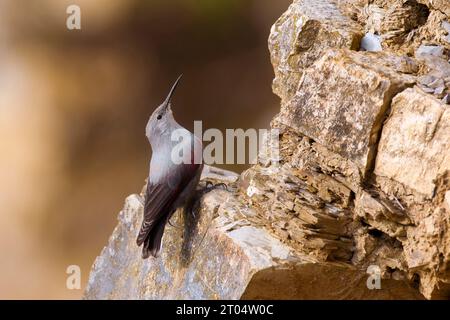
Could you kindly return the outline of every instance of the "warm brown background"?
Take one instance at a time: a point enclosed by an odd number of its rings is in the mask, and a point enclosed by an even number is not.
[[[173,108],[178,121],[186,127],[193,128],[193,120],[203,120],[203,128],[265,128],[278,108],[278,100],[271,92],[272,69],[267,48],[267,39],[271,25],[287,7],[291,0],[181,0],[177,1],[85,0],[72,1],[50,0],[0,0],[0,253],[0,298],[81,298],[82,290],[66,290],[66,267],[74,263],[81,267],[84,288],[91,264],[106,242],[116,222],[116,217],[126,196],[140,191],[147,173],[150,149],[144,134],[144,127],[151,112],[163,99],[172,83],[181,72],[185,75],[176,95]],[[66,6],[78,3],[82,12],[82,31],[66,30]],[[243,167],[232,167],[239,171]]]

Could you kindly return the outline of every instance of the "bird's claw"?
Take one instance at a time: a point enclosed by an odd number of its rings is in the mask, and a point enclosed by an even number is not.
[[[181,229],[181,227],[173,225],[171,222],[170,218],[168,221],[168,224],[172,227],[176,228],[177,229]]]
[[[205,194],[209,192],[214,189],[219,188],[223,190],[224,190],[228,191],[228,187],[224,182],[215,184],[210,181],[206,181],[206,185],[203,191],[203,194]]]
[[[214,187],[216,188],[220,188],[224,190],[228,191],[228,186],[224,183],[217,183],[219,184],[215,184]]]

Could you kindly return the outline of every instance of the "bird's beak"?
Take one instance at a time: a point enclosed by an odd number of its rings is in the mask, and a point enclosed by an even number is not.
[[[164,100],[164,104],[170,111],[170,102],[172,97],[174,93],[176,88],[177,88],[179,82],[182,77],[182,75],[180,75],[175,82],[172,87],[165,101]]]

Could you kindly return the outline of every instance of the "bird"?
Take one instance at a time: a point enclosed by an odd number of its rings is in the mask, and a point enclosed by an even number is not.
[[[203,147],[200,139],[175,121],[171,107],[171,99],[183,75],[179,75],[163,103],[157,107],[150,117],[146,126],[146,135],[151,146],[152,152],[149,171],[145,193],[143,220],[136,241],[138,247],[142,246],[142,258],[147,259],[150,255],[157,258],[160,252],[163,233],[166,225],[173,214],[179,208],[188,209],[190,203],[194,197],[200,178],[203,169],[202,154]],[[184,152],[182,162],[174,156],[174,148],[181,148]]]

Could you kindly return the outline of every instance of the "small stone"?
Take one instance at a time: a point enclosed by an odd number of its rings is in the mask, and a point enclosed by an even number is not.
[[[418,79],[418,83],[422,85],[427,86],[429,87],[431,83],[432,83],[438,79],[438,78],[432,75],[423,75],[425,76],[420,76]]]
[[[442,87],[444,87],[445,86],[444,81],[442,78],[438,78],[436,79],[427,85],[431,88],[435,88],[436,89]]]
[[[428,87],[423,85],[419,85],[420,89],[421,89],[425,92],[431,94],[433,94],[434,93],[434,89]]]
[[[442,46],[432,45],[421,45],[416,51],[415,56],[418,57],[422,57],[425,55],[430,55],[434,56],[441,57],[444,55],[444,49]]]
[[[440,95],[444,92],[445,88],[444,86],[440,86],[438,87],[434,90],[434,94],[436,95]]]
[[[372,33],[368,33],[362,38],[361,42],[361,46],[360,47],[361,51],[371,51],[375,52],[378,51],[382,51],[380,36],[376,35]]]

